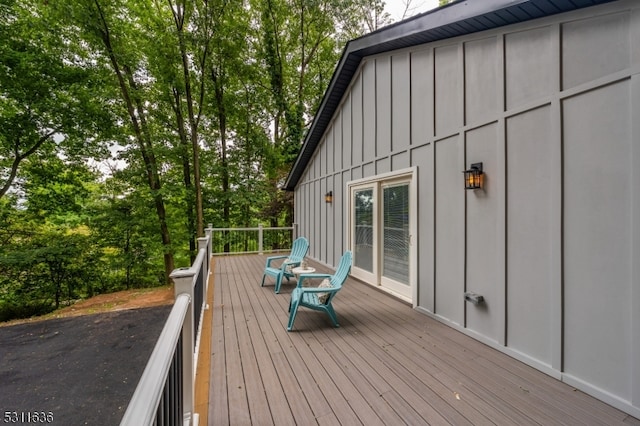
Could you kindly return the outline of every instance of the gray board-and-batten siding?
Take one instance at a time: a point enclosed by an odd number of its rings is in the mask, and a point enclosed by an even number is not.
[[[640,168],[640,1],[621,0],[609,2],[549,1],[466,1],[402,22],[349,43],[287,181],[287,189],[295,191],[295,218],[300,233],[310,239],[310,257],[334,266],[344,250],[350,248],[350,189],[355,184],[405,174],[411,180],[415,217],[412,245],[411,301],[416,309],[640,418]],[[483,191],[463,191],[461,171],[478,160],[484,163],[485,179]],[[479,307],[463,301],[466,290],[484,295],[486,303]],[[325,204],[324,193],[332,190],[334,203]],[[413,42],[430,34],[435,39]]]

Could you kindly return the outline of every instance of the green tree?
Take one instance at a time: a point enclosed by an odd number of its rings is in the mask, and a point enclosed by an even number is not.
[[[85,164],[65,161],[56,156],[37,156],[29,159],[25,165],[22,175],[20,187],[25,199],[24,206],[27,210],[28,216],[36,221],[45,222],[68,227],[75,227],[86,223],[88,219],[85,210],[86,200],[97,177]]]
[[[338,0],[329,3],[332,7],[336,31],[332,35],[341,47],[351,40],[359,37],[370,32],[372,32],[392,23],[392,18],[389,13],[385,12],[385,0]],[[410,4],[412,0],[408,0]]]
[[[0,0],[0,198],[6,195],[14,183],[21,164],[31,156],[44,151],[51,155],[62,152],[72,155],[80,153],[87,157],[103,152],[104,147],[94,142],[99,127],[105,132],[109,126],[109,112],[102,104],[102,79],[85,68],[78,57],[70,57],[65,50],[65,33],[57,22],[48,18],[39,7],[39,2],[30,3],[13,0]]]
[[[278,190],[296,157],[312,116],[319,106],[345,42],[388,23],[381,0],[250,0],[242,2],[223,0],[52,0],[28,3],[16,0],[0,0],[0,221],[0,303],[27,301],[52,305],[93,293],[166,282],[176,263],[186,262],[195,254],[195,237],[202,235],[205,217],[217,226],[254,226],[267,220],[273,225],[290,225],[294,214],[291,194]],[[102,176],[85,166],[87,159],[99,164],[118,164]]]
[[[0,270],[2,274],[0,281],[0,318],[11,319],[7,316],[28,316],[59,308],[64,298],[70,301],[78,297],[80,291],[84,292],[90,270],[87,266],[87,260],[92,256],[91,243],[85,228],[63,228],[46,223],[22,222],[20,227],[13,227],[12,243],[0,249]]]
[[[318,77],[329,76],[339,55],[339,49],[332,35],[336,33],[336,22],[341,22],[340,15],[341,7],[351,2],[330,2],[326,3],[284,0],[260,0],[256,7],[261,13],[261,40],[259,52],[268,72],[268,82],[272,97],[271,110],[273,127],[272,140],[273,147],[266,151],[265,178],[271,187],[270,198],[265,204],[263,216],[268,217],[273,227],[283,218],[285,225],[290,225],[292,221],[293,204],[291,195],[277,190],[295,159],[303,139],[307,124],[303,117],[312,115],[317,108],[328,81]],[[314,70],[313,74],[308,73],[310,69]]]
[[[105,273],[95,276],[102,280],[97,284],[101,293],[123,288],[128,289],[133,288],[155,286],[165,281],[153,273],[163,268],[157,264],[158,255],[163,249],[153,237],[153,222],[147,219],[149,209],[144,200],[137,196],[135,191],[128,191],[125,183],[116,176],[104,183],[100,196],[93,199],[90,207],[92,236],[94,243],[101,251],[95,255],[101,260],[96,267],[105,269]]]
[[[150,90],[153,80],[146,65],[146,58],[141,50],[137,48],[139,40],[145,41],[145,30],[139,27],[135,12],[154,13],[149,2],[119,1],[81,0],[71,4],[60,5],[59,18],[72,20],[68,23],[75,26],[81,30],[81,35],[93,55],[101,55],[97,59],[105,61],[111,69],[119,91],[119,100],[124,110],[123,118],[130,124],[129,130],[142,161],[148,187],[156,212],[164,251],[165,279],[169,283],[169,276],[174,268],[174,261],[160,171],[161,165],[158,160],[156,143],[154,139],[153,124],[149,122],[149,110],[154,104],[155,98]]]
[[[172,144],[179,155],[180,163],[183,170],[183,181],[186,191],[187,216],[189,220],[190,244],[193,253],[195,247],[195,236],[204,236],[204,221],[202,199],[200,156],[201,144],[200,130],[205,111],[207,92],[207,62],[210,55],[211,41],[216,30],[215,17],[221,12],[216,2],[197,0],[169,0],[165,1],[153,0],[155,13],[150,14],[142,10],[139,16],[146,21],[149,43],[145,53],[149,59],[149,71],[156,79],[161,102],[167,104],[167,124],[175,131],[176,139]],[[157,43],[160,36],[163,42]],[[165,30],[171,26],[170,32]]]
[[[68,301],[75,297],[77,289],[84,288],[86,273],[91,269],[86,267],[86,261],[91,253],[89,231],[85,225],[88,220],[85,209],[86,200],[90,193],[96,176],[82,163],[75,164],[55,156],[33,155],[26,161],[20,175],[20,190],[23,200],[19,209],[15,206],[4,211],[12,220],[7,228],[11,230],[3,244],[3,265],[11,270],[21,292],[26,295],[27,300],[44,302],[51,296],[58,308],[64,291]]]

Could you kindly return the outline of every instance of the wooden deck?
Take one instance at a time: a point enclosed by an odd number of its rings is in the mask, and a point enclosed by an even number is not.
[[[260,286],[265,255],[215,257],[213,283],[213,322],[211,342],[208,425],[399,425],[445,424],[462,425],[640,425],[638,420],[491,348],[416,311],[406,304],[350,278],[333,302],[342,327],[333,328],[325,314],[300,308],[293,333],[286,331],[290,293],[295,284],[283,282],[281,294],[275,295],[272,279],[268,278],[264,288]],[[318,264],[311,264],[321,272],[331,272]]]

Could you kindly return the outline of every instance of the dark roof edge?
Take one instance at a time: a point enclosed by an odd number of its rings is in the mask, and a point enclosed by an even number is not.
[[[312,123],[305,136],[304,142],[293,166],[282,189],[289,191],[293,191],[300,177],[299,175],[292,184],[292,173],[300,168],[304,169],[308,160],[304,161],[304,166],[302,163],[303,154],[309,146],[310,135],[318,134],[318,118],[327,105],[330,94],[335,93],[337,82],[340,81],[340,72],[344,67],[345,62],[350,58],[360,64],[361,58],[350,52],[350,46],[353,41],[349,41],[346,45],[340,60],[334,71],[328,87],[324,94],[320,105],[314,116]],[[321,132],[324,133],[324,126]],[[349,80],[353,74],[351,73]],[[316,150],[314,145],[313,150]]]
[[[355,50],[360,50],[408,37],[469,19],[494,12],[509,7],[523,3],[527,3],[530,0],[459,0],[457,1],[382,28],[378,30],[353,40]],[[384,49],[376,53],[384,53]]]
[[[616,0],[586,0],[591,3],[569,1],[563,9],[538,8],[539,14],[523,17],[521,13],[503,13],[515,10],[522,12],[518,7],[525,5],[535,6],[547,0],[457,0],[455,2],[396,23],[348,42],[338,63],[311,125],[305,136],[303,144],[283,187],[284,190],[293,191],[295,188],[344,95],[363,57],[400,49],[513,24],[598,4],[610,2]],[[476,25],[456,25],[468,21],[474,21],[482,17],[487,18],[484,22],[493,22],[480,28]]]

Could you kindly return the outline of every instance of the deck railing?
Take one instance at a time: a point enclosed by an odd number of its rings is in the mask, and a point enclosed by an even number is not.
[[[245,253],[256,253],[271,252],[285,250],[289,250],[296,235],[296,227],[264,227],[261,224],[257,227],[239,228],[212,228],[212,251],[213,255],[221,255]]]
[[[174,280],[175,300],[173,307],[121,422],[122,426],[161,425],[198,425],[199,415],[194,412],[195,400],[195,378],[201,331],[202,318],[204,314],[212,246],[212,229],[208,228],[205,237],[198,239],[198,254],[192,266],[188,268],[181,268],[174,270],[170,277]]]
[[[121,426],[158,425],[198,425],[199,415],[194,412],[195,398],[195,378],[201,331],[202,318],[204,314],[210,263],[212,254],[259,253],[270,251],[289,250],[295,237],[295,227],[215,228],[210,227],[206,231],[206,237],[198,238],[198,253],[192,267],[175,269],[171,275],[175,287],[175,302],[163,329],[121,422]]]

